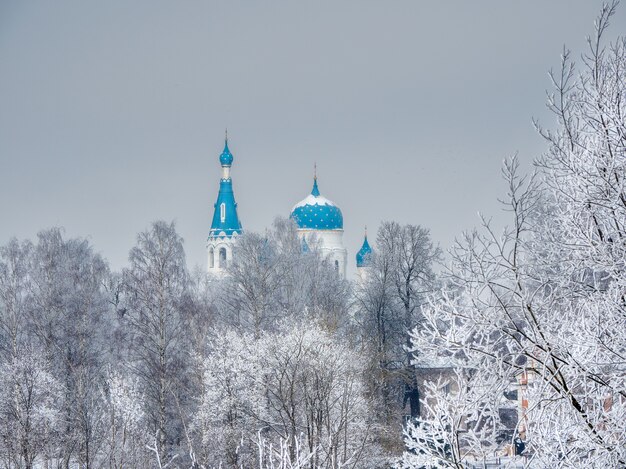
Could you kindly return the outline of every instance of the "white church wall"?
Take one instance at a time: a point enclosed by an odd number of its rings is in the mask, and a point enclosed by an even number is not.
[[[323,254],[328,257],[331,262],[335,265],[342,278],[346,278],[347,258],[347,251],[343,244],[343,230],[320,230],[298,229],[299,237],[304,237],[307,242],[310,246],[317,246]]]

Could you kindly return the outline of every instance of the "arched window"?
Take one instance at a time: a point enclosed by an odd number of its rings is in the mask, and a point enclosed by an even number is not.
[[[335,271],[338,272],[339,270],[339,262],[340,261],[336,260],[334,262]]]
[[[209,251],[209,268],[214,268],[215,264],[214,254],[214,250],[212,247]]]
[[[227,266],[227,253],[226,248],[223,247],[219,249],[219,267],[222,268],[226,268]]]
[[[220,218],[222,223],[225,222],[226,214],[226,212],[225,203],[221,203],[220,206]]]

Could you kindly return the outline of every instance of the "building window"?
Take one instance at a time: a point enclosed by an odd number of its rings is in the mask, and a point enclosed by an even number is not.
[[[339,262],[340,261],[336,260],[334,262],[335,271],[338,272],[339,272]]]
[[[220,208],[220,216],[222,224],[224,221],[225,223],[226,216],[226,212],[225,203],[221,203]]]
[[[214,250],[212,247],[209,251],[209,268],[214,268],[215,264],[214,254]]]
[[[227,253],[226,248],[220,248],[219,251],[219,267],[222,268],[226,268],[227,266]]]

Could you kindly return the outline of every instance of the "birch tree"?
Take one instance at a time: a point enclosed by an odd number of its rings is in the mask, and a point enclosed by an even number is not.
[[[108,307],[101,288],[109,269],[101,256],[95,253],[86,239],[64,239],[61,229],[55,228],[40,232],[30,260],[28,317],[31,333],[36,339],[38,346],[51,365],[56,376],[61,380],[65,396],[56,405],[63,408],[64,429],[60,455],[66,468],[74,459],[86,468],[92,467],[101,435],[101,403],[98,390],[102,380],[103,357],[100,352],[108,331],[99,327],[108,312]]]
[[[130,267],[123,272],[127,303],[122,315],[122,322],[129,331],[130,351],[129,366],[134,376],[139,380],[145,401],[144,409],[150,423],[151,433],[157,435],[157,446],[161,460],[167,460],[179,436],[180,424],[174,398],[178,395],[184,397],[184,372],[187,361],[186,320],[184,309],[188,289],[189,277],[186,267],[182,238],[176,233],[174,224],[159,221],[137,236],[137,244],[129,253]]]

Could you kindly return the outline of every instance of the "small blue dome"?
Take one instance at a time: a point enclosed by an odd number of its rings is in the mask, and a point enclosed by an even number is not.
[[[220,162],[222,166],[231,166],[233,161],[233,156],[228,147],[228,142],[226,139],[224,149],[219,158]]]
[[[371,264],[372,250],[368,242],[367,235],[365,235],[363,243],[361,248],[356,255],[356,259],[357,267],[367,267]]]
[[[331,201],[320,195],[317,183],[317,179],[315,177],[313,188],[311,194],[293,207],[290,217],[295,221],[299,229],[322,230],[338,230],[343,229],[343,218],[341,210]]]

